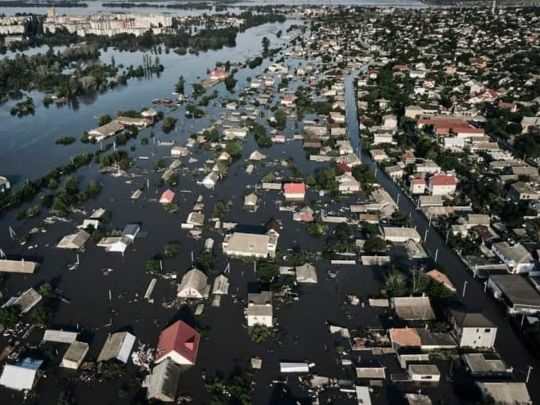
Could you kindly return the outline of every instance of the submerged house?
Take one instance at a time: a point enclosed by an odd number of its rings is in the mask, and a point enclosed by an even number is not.
[[[0,176],[0,194],[6,193],[10,188],[11,187],[10,184],[9,180],[5,177]]]
[[[146,398],[149,400],[155,400],[163,402],[174,402],[175,400],[180,378],[181,370],[180,366],[174,363],[171,359],[168,358],[153,368],[152,372],[144,379],[143,387],[147,387],[147,393]]]
[[[273,327],[273,318],[272,295],[271,291],[263,291],[256,294],[254,293],[248,294],[248,306],[246,311],[246,315],[248,327],[251,327],[257,325],[261,325],[267,327]]]
[[[38,371],[42,363],[42,360],[35,360],[30,358],[26,358],[16,364],[6,364],[0,377],[0,385],[1,385],[7,388],[19,391],[28,391],[32,389],[38,376]]]
[[[261,234],[237,232],[233,232],[233,233],[226,235],[222,245],[224,253],[229,256],[263,258],[274,257],[276,251],[278,236],[268,234]]]
[[[70,345],[68,349],[64,355],[61,362],[60,367],[72,369],[78,369],[89,349],[89,345],[87,343],[78,341],[73,341]]]
[[[296,281],[299,283],[309,283],[316,284],[318,281],[316,269],[312,264],[307,263],[301,266],[296,266],[295,270],[296,272]]]
[[[162,204],[170,204],[174,201],[175,195],[175,194],[172,190],[168,189],[169,190],[164,191],[161,196],[159,200],[159,203]]]
[[[124,129],[124,125],[117,121],[118,120],[114,120],[109,123],[94,129],[88,132],[88,136],[93,139],[99,142],[103,140],[116,134]]]
[[[115,359],[123,363],[127,363],[136,339],[135,336],[128,332],[117,332],[109,335],[97,359],[97,362],[107,361]]]
[[[174,323],[163,330],[160,335],[156,352],[155,361],[158,364],[168,359],[179,365],[194,365],[196,362],[197,354],[200,341],[200,334],[185,322],[179,320]]]
[[[25,291],[19,296],[10,298],[1,308],[15,306],[19,308],[21,315],[29,311],[42,300],[42,295],[37,292],[34,288],[30,288]]]
[[[178,286],[178,290],[177,295],[179,298],[192,299],[203,299],[208,297],[210,288],[207,281],[207,277],[200,269],[194,268],[183,275],[181,283]]]
[[[90,234],[83,230],[79,230],[77,233],[73,234],[67,235],[61,239],[57,246],[57,247],[62,249],[81,250],[84,246],[90,237]]]

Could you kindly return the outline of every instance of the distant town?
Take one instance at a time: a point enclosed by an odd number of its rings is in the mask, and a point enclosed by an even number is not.
[[[4,145],[0,154],[0,403],[19,404],[171,403],[216,404],[540,404],[540,71],[540,8],[482,3],[472,7],[432,7],[420,4],[379,6],[304,4],[248,5],[221,1],[197,6],[144,3],[78,4],[0,15],[0,136]]]

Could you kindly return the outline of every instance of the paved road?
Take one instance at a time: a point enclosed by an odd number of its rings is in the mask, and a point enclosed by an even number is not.
[[[433,260],[437,251],[437,262],[444,267],[449,277],[456,287],[461,296],[466,282],[465,296],[461,300],[471,309],[483,311],[486,316],[497,325],[498,329],[496,341],[496,349],[509,366],[513,367],[516,380],[525,381],[529,365],[533,367],[528,387],[533,403],[540,403],[540,363],[530,355],[521,338],[511,326],[504,310],[494,298],[484,292],[484,285],[480,280],[474,279],[461,260],[447,244],[423,214],[416,210],[415,205],[387,175],[384,171],[380,169],[367,153],[361,151],[361,146],[353,82],[353,75],[358,72],[353,72],[345,79],[345,95],[346,99],[348,132],[354,149],[360,151],[362,161],[374,171],[378,182],[398,203],[400,209],[410,215],[413,222],[422,237],[428,232],[425,247]]]

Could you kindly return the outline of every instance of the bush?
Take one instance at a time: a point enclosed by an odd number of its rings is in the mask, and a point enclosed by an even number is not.
[[[181,245],[177,243],[170,243],[165,246],[164,251],[164,256],[168,258],[171,258],[176,256],[180,253],[181,249]]]
[[[160,260],[156,259],[157,258],[153,258],[148,260],[147,260],[145,264],[146,271],[149,273],[156,273],[161,272],[161,265]]]

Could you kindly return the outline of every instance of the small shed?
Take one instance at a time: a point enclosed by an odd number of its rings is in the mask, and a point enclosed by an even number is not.
[[[89,349],[89,345],[85,342],[74,341],[70,345],[63,358],[62,359],[60,366],[65,368],[74,369],[78,369]]]

